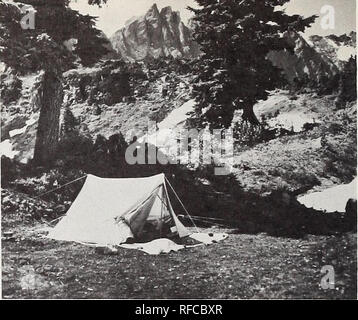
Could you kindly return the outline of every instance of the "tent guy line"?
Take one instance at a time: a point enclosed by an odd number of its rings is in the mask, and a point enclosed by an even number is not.
[[[183,208],[186,213],[190,219],[195,228],[198,233],[199,231],[194,221],[191,216],[187,210],[179,197],[173,187],[169,181],[166,177],[164,177],[166,182],[168,182],[169,185],[173,192]],[[164,185],[165,189],[166,189],[165,183]],[[168,194],[167,190],[166,191]]]
[[[51,193],[58,190],[63,188],[73,183],[83,179],[87,177],[89,175],[87,174],[81,177],[71,181],[63,185],[51,190],[37,196],[32,199],[37,199],[43,196]]]

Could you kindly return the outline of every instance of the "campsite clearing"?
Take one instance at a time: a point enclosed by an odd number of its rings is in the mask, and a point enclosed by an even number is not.
[[[6,214],[3,218],[3,232],[15,232],[8,241],[3,241],[2,276],[3,298],[60,298],[112,298],[116,299],[171,298],[220,298],[224,299],[283,298],[355,299],[357,278],[356,269],[356,234],[348,234],[337,236],[308,236],[303,239],[275,238],[262,234],[255,235],[235,234],[234,230],[222,229],[205,229],[204,232],[227,232],[230,236],[222,242],[205,247],[192,248],[169,254],[151,256],[139,251],[120,248],[116,255],[105,255],[98,252],[93,248],[71,242],[61,242],[43,238],[41,228],[46,228],[44,224],[22,222]],[[320,286],[322,276],[321,269],[325,265],[333,265],[336,272],[336,290],[323,290]]]

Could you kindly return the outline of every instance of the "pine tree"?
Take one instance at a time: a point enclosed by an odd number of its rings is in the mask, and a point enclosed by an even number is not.
[[[95,18],[90,16],[84,16],[69,8],[69,0],[53,0],[49,1],[37,0],[14,0],[19,2],[18,6],[0,1],[0,24],[5,34],[0,36],[0,52],[7,67],[12,68],[17,72],[24,74],[41,70],[44,70],[41,100],[41,107],[39,123],[34,155],[34,162],[41,164],[47,163],[54,155],[59,136],[59,124],[60,110],[63,98],[63,72],[75,66],[75,61],[79,59],[83,65],[90,65],[95,63],[109,51],[105,46],[108,42],[95,27]],[[22,30],[21,23],[23,13],[18,8],[24,4],[32,5],[35,12],[35,29]],[[64,42],[73,38],[77,39],[78,43],[75,50],[71,52],[66,47]]]
[[[258,1],[250,0],[195,0],[201,8],[197,9],[188,8],[195,13],[193,20],[195,40],[201,45],[202,55],[194,64],[194,69],[198,75],[195,82],[194,89],[197,105],[193,116],[198,126],[210,125],[212,128],[229,127],[232,121],[235,109],[243,109],[243,120],[255,124],[260,124],[253,111],[253,106],[258,100],[267,99],[269,90],[273,89],[283,81],[280,70],[274,67],[266,57],[271,50],[293,50],[282,37],[282,33],[287,30],[302,31],[314,21],[315,17],[305,19],[298,15],[288,16],[284,11],[276,10],[277,6],[285,4],[289,0],[262,0]]]
[[[63,136],[67,136],[75,132],[77,132],[78,121],[73,114],[69,107],[66,107],[65,112],[64,110],[63,123],[61,129],[61,135]]]
[[[107,3],[107,0],[88,0],[88,3],[91,5],[96,5],[101,6],[103,4]]]
[[[339,97],[342,102],[349,102],[356,101],[357,99],[357,91],[356,87],[357,83],[357,58],[352,56],[350,58],[345,64],[342,72],[340,84],[340,93]]]
[[[11,67],[23,73],[50,69],[57,73],[61,73],[73,67],[78,56],[83,65],[88,66],[97,62],[109,52],[108,48],[109,40],[104,37],[102,32],[95,27],[95,17],[80,14],[69,7],[69,0],[53,0],[49,1],[37,0],[15,0],[15,2],[21,2],[20,7],[24,4],[33,6],[36,12],[35,17],[35,29],[23,30],[20,23],[23,15],[15,6],[0,1],[0,23],[4,28],[4,33],[0,38],[0,52],[7,66]],[[73,52],[71,52],[65,47],[64,41],[75,38],[78,42]]]

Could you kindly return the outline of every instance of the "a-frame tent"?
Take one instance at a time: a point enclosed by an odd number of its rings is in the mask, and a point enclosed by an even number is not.
[[[176,216],[171,205],[167,189],[165,174],[161,174],[150,177],[144,178],[100,178],[89,174],[80,192],[65,216],[49,233],[47,237],[57,240],[70,241],[101,246],[114,245],[119,245],[126,242],[130,238],[139,239],[146,227],[151,226],[148,230],[152,230],[162,237],[174,236],[185,237],[191,234]]]

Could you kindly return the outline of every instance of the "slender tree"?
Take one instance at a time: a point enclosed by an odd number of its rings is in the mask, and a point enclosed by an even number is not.
[[[345,63],[341,77],[340,86],[340,92],[339,99],[343,102],[349,102],[356,101],[357,99],[357,91],[356,87],[357,83],[357,58],[352,56],[351,56],[349,60]]]
[[[268,96],[268,91],[274,89],[279,82],[283,81],[280,70],[274,67],[267,58],[267,54],[272,50],[293,50],[283,38],[282,33],[288,30],[301,32],[315,20],[315,15],[306,19],[298,15],[288,16],[280,7],[290,0],[196,0],[199,9],[189,8],[195,15],[193,19],[194,33],[195,40],[201,45],[202,55],[194,64],[194,69],[198,75],[195,81],[194,92],[197,102],[197,106],[193,115],[197,125],[202,126],[210,125],[212,128],[229,127],[232,121],[235,109],[243,109],[243,119],[255,125],[260,123],[252,110],[254,105],[258,100],[265,100]]]
[[[35,146],[34,157],[35,163],[46,164],[54,157],[60,133],[59,120],[63,97],[63,72],[75,66],[75,62],[79,61],[84,65],[90,65],[95,63],[109,51],[105,46],[109,41],[102,36],[102,32],[95,28],[95,17],[85,16],[69,8],[69,0],[53,0],[49,1],[35,0],[15,0],[18,4],[0,1],[0,24],[4,30],[0,37],[0,54],[7,67],[12,69],[21,74],[43,70],[43,83],[39,92],[40,117]],[[19,10],[24,4],[33,6],[35,14],[35,28],[24,30],[21,24],[23,13]],[[77,44],[72,51],[66,47],[65,40],[77,39]]]

